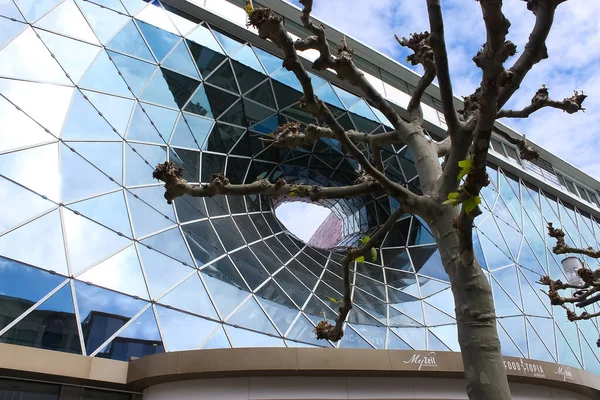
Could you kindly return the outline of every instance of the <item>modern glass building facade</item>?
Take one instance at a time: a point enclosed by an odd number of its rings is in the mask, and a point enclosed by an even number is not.
[[[210,21],[182,12],[166,2],[134,0],[0,0],[0,342],[120,360],[169,351],[238,347],[322,347],[458,351],[452,294],[432,236],[420,218],[405,214],[379,248],[377,261],[355,265],[352,272],[354,305],[340,343],[317,341],[312,330],[323,316],[334,319],[342,295],[341,248],[352,244],[384,222],[398,205],[386,196],[324,202],[341,222],[342,237],[332,251],[313,248],[293,237],[274,216],[274,205],[283,200],[257,196],[201,198],[183,197],[168,206],[162,185],[151,178],[154,165],[170,159],[183,168],[188,182],[207,182],[214,172],[224,172],[232,183],[252,182],[258,177],[324,185],[351,185],[357,176],[357,164],[344,154],[336,140],[321,140],[306,148],[276,149],[260,139],[284,122],[319,123],[297,104],[301,94],[294,76],[283,69],[274,49],[243,28],[243,9],[235,2],[195,2]],[[535,282],[542,275],[561,276],[560,261],[551,251],[553,243],[544,232],[548,220],[566,230],[570,242],[578,246],[600,247],[599,183],[559,161],[522,162],[509,144],[494,140],[489,171],[492,184],[484,190],[482,212],[474,234],[478,257],[493,287],[503,354],[560,363],[600,374],[597,321],[569,322],[561,309],[552,309]],[[389,122],[364,100],[327,75],[311,75],[317,96],[326,101],[344,127],[370,133],[389,131]],[[406,104],[414,74],[397,66],[406,79],[383,70],[367,71],[375,86],[400,109]],[[419,183],[410,150],[391,146],[385,149],[385,174],[419,192]],[[423,106],[432,136],[443,137],[444,123],[436,109],[438,101],[428,93]]]

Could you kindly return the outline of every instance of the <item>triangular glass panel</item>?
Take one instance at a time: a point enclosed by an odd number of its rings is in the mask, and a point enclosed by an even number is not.
[[[84,341],[86,345],[87,354],[91,354],[103,343],[134,316],[146,303],[126,296],[91,286],[75,281],[75,289],[77,296],[79,312],[81,320]]]
[[[447,325],[445,326],[432,327],[428,329],[435,335],[452,351],[460,352],[460,346],[458,342],[457,331],[457,325]]]
[[[162,63],[163,66],[170,69],[175,71],[192,77],[196,79],[201,79],[196,69],[196,67],[192,59],[184,40],[182,40],[168,56]]]
[[[519,279],[525,314],[537,316],[550,317],[550,313],[548,310],[536,294],[537,290],[534,290],[521,271],[518,275],[519,275]]]
[[[419,217],[415,216],[412,222],[411,228],[408,245],[435,244],[435,240],[431,232],[425,223]]]
[[[126,172],[125,181],[127,186],[147,184],[154,184],[157,182],[152,177],[152,173],[156,165],[165,161],[167,157],[166,151],[166,147],[130,143],[130,145],[125,147]]]
[[[356,103],[360,100],[360,98],[342,89],[332,85],[334,90],[345,106],[346,109],[349,109]]]
[[[484,227],[485,231],[479,231],[479,241],[485,257],[486,263],[490,271],[510,264],[514,262],[511,258],[510,253],[504,241],[500,235],[496,225],[492,218],[489,218],[482,223],[487,225]]]
[[[150,119],[155,127],[163,137],[166,142],[170,136],[178,116],[178,113],[173,110],[156,106],[151,104],[141,103],[143,108],[146,114]]]
[[[360,324],[377,325],[384,325],[387,317],[386,313],[387,309],[385,303],[371,296],[360,290],[356,289],[353,295],[353,302],[363,308],[365,311],[363,311],[358,307],[353,309],[347,321]],[[370,315],[365,312],[366,311],[371,314]]]
[[[178,283],[192,274],[194,270],[190,267],[185,266],[180,262],[149,249],[143,246],[138,246],[139,252],[149,289],[152,299],[157,299],[167,291],[172,288]]]
[[[0,212],[0,232],[7,230],[55,207],[55,205],[49,201],[44,199],[40,196],[15,184],[4,178],[0,178],[0,193],[10,193],[11,195],[2,197],[2,208]]]
[[[191,131],[186,121],[183,117],[183,115],[181,115],[177,124],[177,126],[173,132],[170,141],[171,146],[184,147],[195,149],[199,149],[202,142],[204,138],[199,142],[194,136]]]
[[[152,307],[149,307],[126,328],[122,331],[106,346],[95,356],[105,358],[123,361],[128,361],[134,358],[165,352]]]
[[[229,62],[224,62],[219,68],[206,79],[206,81],[214,85],[227,90],[235,93],[239,93],[239,89]]]
[[[196,29],[185,36],[189,41],[193,41],[196,44],[200,44],[205,47],[219,53],[224,54],[223,50],[211,32],[207,27],[202,25],[198,25]]]
[[[112,51],[107,51],[108,55],[120,73],[122,77],[120,80],[124,79],[126,84],[134,95],[139,95],[142,89],[146,84],[150,78],[156,67],[156,65]],[[104,83],[105,80],[104,75],[100,81],[100,82]],[[128,92],[126,96],[130,96]]]
[[[282,338],[269,336],[242,329],[229,326],[225,327],[231,341],[232,347],[276,347]]]
[[[251,289],[254,290],[269,278],[267,271],[262,266],[258,260],[248,248],[245,247],[230,255],[231,258]],[[222,236],[225,236],[227,231],[223,229],[219,229],[219,226],[215,225],[217,230],[220,232]],[[218,221],[223,221],[227,219],[221,219]]]
[[[521,249],[518,260],[520,266],[537,273],[541,276],[546,274],[546,272],[540,263],[540,262],[534,254],[526,240],[523,240]]]
[[[56,61],[52,58],[50,53],[41,40],[37,38],[33,29],[28,27],[5,47],[0,53],[0,75],[7,77],[20,79],[40,81],[65,85],[71,85],[71,83]]]
[[[487,262],[486,261],[481,245],[478,232],[474,228],[473,233],[473,246],[475,255],[477,260],[479,264],[483,269],[488,270]]]
[[[428,246],[424,247],[416,247],[409,250],[410,254],[415,270],[417,273],[438,279],[447,281],[449,279],[442,265],[439,253],[436,246]]]
[[[97,6],[97,5],[84,0],[76,0],[78,6],[86,18],[87,21],[102,44],[107,44],[126,23],[131,21],[131,19],[124,15],[118,14],[107,9]]]
[[[154,2],[153,7],[146,7],[140,12],[135,15],[136,19],[140,20],[153,25],[174,34],[178,34],[178,31],[167,15],[171,16],[176,15],[172,13],[168,13],[163,9],[163,5],[158,2]]]
[[[268,80],[264,72],[258,72],[254,69],[236,61],[232,61],[233,68],[236,76],[239,87],[242,93],[246,93],[251,89],[255,87],[261,82]],[[251,53],[252,53],[250,49],[246,47]]]
[[[190,49],[193,58],[198,69],[203,76],[207,76],[213,72],[223,61],[226,57],[221,54],[222,50],[215,51],[207,47],[202,46],[190,40],[185,40]],[[200,27],[198,29],[204,29],[206,28]],[[218,47],[215,40],[215,45]]]
[[[79,280],[106,288],[142,298],[149,299],[148,292],[138,257],[135,247],[132,245],[122,251],[86,271],[77,277]]]
[[[528,334],[527,338],[529,346],[529,356],[528,358],[536,360],[541,360],[553,363],[556,362],[538,335],[537,335],[532,327],[530,321],[527,324],[527,332]],[[553,335],[553,333],[548,333]]]
[[[62,137],[67,140],[72,139],[97,140],[116,140],[121,138],[118,135],[104,118],[99,115],[98,112],[79,90],[74,91],[70,110],[66,117],[62,133]]]
[[[129,15],[134,16],[141,12],[144,8],[149,7],[149,3],[155,7],[159,7],[158,2],[154,2],[154,0],[121,0]],[[107,1],[103,0],[101,1]]]
[[[160,134],[154,126],[152,121],[148,117],[142,110],[142,106],[138,103],[135,110],[126,135],[127,140],[134,140],[159,144],[165,144],[166,138]]]
[[[376,348],[380,349],[384,349],[386,345],[386,328],[379,326],[365,325],[353,324],[351,327],[357,332],[361,334],[363,338],[367,340],[370,344]]]
[[[256,294],[259,302],[263,307],[281,333],[285,333],[294,320],[298,312],[298,310],[294,304],[278,285],[275,284],[273,280],[270,280],[258,290]]]
[[[387,334],[386,349],[407,350],[412,350],[412,347],[405,342],[396,335],[392,332],[394,331],[389,330]]]
[[[52,270],[64,275],[69,275],[66,263],[64,245],[60,221],[59,210],[55,210],[22,226],[0,237],[0,254],[7,257],[48,270]]]
[[[24,20],[21,14],[18,9],[13,2],[14,1],[9,0],[0,4],[0,15],[5,17],[9,19],[15,19],[19,21],[24,21]]]
[[[388,307],[388,321],[389,321],[387,325],[390,327],[418,327],[423,325],[418,322],[404,314],[392,307]],[[418,304],[419,309],[421,307],[420,302]]]
[[[519,317],[502,318],[497,321],[504,329],[506,331],[523,354],[528,355],[528,348],[524,317]]]
[[[435,308],[428,304],[424,302],[423,304],[425,313],[425,321],[428,326],[437,325],[452,324],[457,322],[448,315]]]
[[[98,40],[90,27],[78,8],[72,0],[65,0],[58,6],[35,23],[36,27],[46,29],[56,33],[71,37],[95,44],[99,44]],[[65,24],[64,21],[70,21]]]
[[[251,91],[244,95],[244,97],[255,101],[261,104],[276,110],[276,104],[274,99],[272,90],[270,82],[267,80]]]
[[[578,348],[578,343],[573,343],[569,344],[569,341],[567,341],[561,332],[557,329],[556,333],[558,352],[558,361],[562,364],[571,366],[577,368],[583,368],[579,360],[573,351],[573,347]]]
[[[553,320],[549,318],[529,317],[527,319],[532,328],[533,328],[555,360],[557,359],[556,345],[555,336],[555,325]]]
[[[169,153],[169,161],[175,162],[175,166],[183,169],[183,178],[190,182],[199,182],[200,156],[200,152],[197,150],[188,150],[171,147]],[[201,216],[196,216],[191,219],[199,219]]]
[[[72,274],[75,275],[90,266],[114,254],[124,248],[132,242],[128,239],[120,236],[118,234],[90,221],[84,217],[76,215],[72,212],[65,209],[63,212],[63,221]],[[80,233],[85,231],[85,236]]]
[[[209,221],[206,220],[186,225],[182,227],[187,239],[196,262],[199,267],[222,255],[225,251],[222,245],[212,227]]]
[[[207,97],[205,92],[204,85],[200,85],[186,106],[185,111],[191,112],[195,114],[212,118],[213,116],[211,110],[210,104]]]
[[[328,82],[320,87],[315,91],[315,95],[325,102],[337,108],[345,108],[331,87]]]
[[[316,345],[320,347],[331,347],[330,343],[323,340],[317,340],[314,331],[314,326],[310,323],[308,319],[302,315],[301,315],[294,324],[286,336],[287,338],[299,341]]]
[[[195,142],[200,148],[204,148],[204,142],[210,131],[213,125],[214,121],[206,118],[202,118],[191,114],[185,114],[184,112],[183,116],[184,116],[194,138],[195,138]]]
[[[0,97],[0,113],[3,117],[0,120],[0,152],[47,143],[57,139],[47,132],[31,118],[21,111],[17,110],[15,106],[9,102],[4,97]]]
[[[163,93],[162,95],[171,96],[167,98],[170,103],[172,98],[178,108],[183,108],[194,92],[199,85],[200,82],[183,75],[177,73],[166,69],[160,68],[160,73],[162,74],[163,82],[163,87],[162,91],[164,92],[164,86],[165,82],[170,93],[170,95]],[[146,97],[147,94],[151,96],[161,95],[160,92],[154,92],[154,88],[150,94],[148,90],[153,82],[161,82],[156,79],[160,79],[158,70],[157,72],[152,80],[148,85],[148,87],[144,90],[143,97]],[[155,101],[159,102],[163,99],[156,99]],[[165,104],[169,106],[173,104]]]
[[[142,240],[141,243],[184,263],[190,266],[194,265],[182,235],[178,228],[174,228]]]
[[[496,283],[495,279],[492,279],[493,292],[496,315],[499,317],[503,317],[521,315],[522,311],[518,307],[500,286]]]
[[[428,329],[427,330],[427,339],[428,341],[427,350],[436,351],[446,351],[451,350],[445,344]]]
[[[243,306],[236,311],[227,321],[229,323],[235,326],[239,326],[268,334],[278,335],[278,334],[274,327],[258,304],[254,297],[250,297]]]
[[[439,292],[431,296],[426,298],[425,301],[436,307],[452,317],[455,317],[455,309],[454,298],[452,292],[450,288]]]
[[[140,199],[135,197],[135,195],[127,192],[127,196],[133,228],[136,238],[140,238],[161,230],[168,228],[175,224],[174,218],[171,211],[169,216],[162,214],[150,206]],[[173,220],[169,219],[170,216]]]
[[[117,131],[122,136],[124,136],[135,102],[133,100],[99,93],[85,90],[81,92],[88,97],[90,101],[106,119]]]
[[[7,44],[20,34],[28,25],[23,23],[11,20],[3,17],[0,21],[0,50]],[[0,16],[3,11],[1,7],[6,7],[6,5],[14,7],[13,3],[10,1],[7,3],[0,5]],[[21,19],[18,11],[15,13],[19,14],[19,19]]]
[[[173,310],[156,305],[157,318],[161,327],[161,332],[164,339],[164,344],[168,351],[175,351],[194,350],[199,348],[213,331],[219,324],[206,319]]]
[[[270,54],[263,50],[256,47],[252,47],[255,53],[261,62],[268,74],[271,74],[282,66],[282,60],[275,56]]]
[[[78,354],[82,354],[70,285],[66,284],[0,337],[0,342],[5,343],[33,347]],[[32,334],[32,326],[37,330],[42,323],[44,327],[42,334]]]
[[[151,62],[155,61],[144,41],[134,22],[132,20],[124,27],[120,31],[107,45],[107,48]]]
[[[38,1],[34,0],[15,0],[16,3],[25,17],[28,22],[32,23],[34,22],[49,11],[58,4],[61,0],[49,0],[42,3]]]
[[[273,80],[271,81],[279,110],[286,108],[300,100],[303,94],[299,91],[291,88],[279,82]]]
[[[164,58],[170,52],[178,41],[180,37],[150,24],[137,20],[137,25],[148,43],[156,58],[160,63]]]
[[[115,192],[101,196],[95,197],[88,200],[70,204],[68,208],[81,214],[114,230],[121,233],[126,236],[132,237],[131,229],[123,192],[120,190]]]
[[[426,341],[426,328],[409,328],[390,328],[396,334],[404,341],[410,345],[413,349],[418,350],[427,350]]]
[[[202,282],[197,273],[195,273],[164,296],[157,301],[163,304],[196,314],[215,319],[219,318]]]
[[[501,325],[497,324],[498,337],[500,341],[502,354],[504,356],[519,357],[523,357],[525,356],[519,349]]]
[[[167,203],[164,198],[164,186],[150,186],[152,187],[147,187],[130,189],[130,192],[140,197],[144,202],[148,204],[159,212],[166,216],[175,222],[175,216],[173,206]]]
[[[78,0],[81,1],[90,1],[94,3],[112,10],[116,11],[120,13],[126,13],[125,9],[119,0]]]
[[[202,349],[210,349],[227,348],[231,348],[231,345],[224,330],[223,326],[219,326],[206,341],[202,346]]]
[[[252,125],[258,122],[263,120],[276,112],[250,100],[244,98],[242,99],[243,107],[243,112],[245,116],[245,123],[248,125]],[[223,119],[227,119],[226,115],[232,112],[230,109],[230,111],[220,118]]]
[[[297,91],[301,91],[302,87],[300,83],[293,72],[288,70],[284,68],[280,68],[275,72],[271,74],[271,78],[275,81],[279,82],[289,89],[293,89]],[[277,88],[276,90],[276,96],[277,94]]]
[[[119,187],[116,183],[112,181],[105,175],[84,159],[79,155],[72,151],[66,146],[61,146],[60,151],[60,161],[61,169],[60,178],[62,197],[63,202],[71,202],[115,190]]]
[[[0,258],[0,292],[3,293],[0,302],[3,312],[3,316],[0,322],[0,331],[21,315],[54,289],[60,284],[64,282],[65,278],[42,270],[1,257]],[[34,286],[30,282],[35,282]]]
[[[492,273],[493,276],[497,281],[504,289],[506,293],[508,293],[514,303],[522,310],[522,305],[521,296],[519,288],[519,284],[517,276],[517,269],[513,266],[509,266],[509,267],[498,270]]]
[[[244,288],[245,284],[239,282],[240,277],[232,278],[238,281],[237,283],[233,280],[227,281],[225,280],[232,277],[232,273],[223,272],[217,269],[216,272],[212,271],[205,271],[219,277],[214,277],[206,275],[202,271],[202,276],[209,292],[212,296],[215,305],[222,319],[225,319],[250,293]],[[223,266],[222,262],[218,261],[211,266],[218,267]]]
[[[93,164],[97,168],[106,174],[109,178],[113,178],[118,184],[122,184],[122,170],[123,166],[122,161],[123,146],[121,142],[64,142],[68,146],[74,148],[77,152],[80,155]],[[63,146],[60,151],[64,152],[67,150]]]
[[[341,348],[351,348],[370,349],[374,348],[368,343],[349,325],[347,325],[344,331],[344,335],[341,340],[338,347]]]
[[[231,149],[242,135],[243,135],[244,131],[243,129],[219,123],[214,125],[210,134],[206,145],[206,149],[210,151],[219,151],[223,149]]]
[[[205,85],[205,92],[209,102],[212,115],[216,117],[220,115],[232,105],[235,101],[239,99],[237,96],[230,94],[211,86]]]
[[[239,50],[234,54],[230,57],[234,60],[237,60],[238,62],[259,72],[264,75],[265,72],[262,66],[257,57],[252,50],[248,44]],[[236,65],[234,64],[234,70]]]
[[[224,33],[220,31],[213,28],[212,32],[219,42],[224,50],[230,55],[236,52],[243,44],[235,39]]]

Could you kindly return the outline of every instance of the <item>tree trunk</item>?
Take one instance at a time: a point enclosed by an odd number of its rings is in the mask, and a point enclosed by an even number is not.
[[[458,330],[458,339],[462,354],[465,375],[467,396],[472,400],[510,400],[511,396],[501,352],[497,330],[493,299],[490,285],[479,264],[471,251],[459,248],[459,235],[452,221],[458,214],[457,209],[445,208],[441,215],[432,220],[430,225],[437,242],[443,266],[451,279]]]

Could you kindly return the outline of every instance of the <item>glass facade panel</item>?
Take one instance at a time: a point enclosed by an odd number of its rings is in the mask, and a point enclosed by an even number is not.
[[[153,167],[167,159],[176,162],[190,182],[210,182],[212,174],[223,172],[235,183],[252,182],[257,177],[303,184],[345,185],[354,182],[358,174],[358,164],[345,156],[336,140],[325,140],[293,150],[274,148],[260,139],[287,121],[316,122],[298,103],[301,96],[299,83],[276,56],[194,18],[187,20],[141,1],[53,1],[7,1],[0,6],[0,74],[0,318],[0,341],[121,360],[165,351],[246,346],[332,346],[314,338],[313,327],[322,317],[334,318],[343,290],[340,261],[344,251],[317,250],[300,242],[279,224],[272,212],[278,200],[259,196],[198,198],[182,197],[169,206],[162,197],[163,189],[152,177]],[[549,221],[566,230],[570,244],[596,246],[600,243],[600,229],[591,216],[492,165],[488,170],[492,184],[483,191],[482,215],[476,220],[475,251],[481,265],[490,273],[504,353],[560,362],[593,370],[597,352],[590,350],[599,329],[590,320],[571,324],[561,312],[553,316],[546,298],[542,299],[535,283],[541,273],[560,274],[558,261],[551,253],[544,226]],[[405,214],[385,239],[376,261],[359,264],[352,273],[354,307],[340,347],[458,350],[452,297],[433,237],[424,220]],[[388,197],[321,202],[342,221],[341,247],[354,243],[384,221],[397,204]],[[363,99],[313,75],[316,94],[330,105],[341,125],[369,133],[389,131],[387,120]],[[420,187],[412,153],[406,148],[387,147],[384,152],[386,173],[418,192]],[[594,203],[596,195],[583,187],[568,187]],[[501,143],[492,142],[493,150],[505,152]],[[72,24],[59,24],[66,17]]]

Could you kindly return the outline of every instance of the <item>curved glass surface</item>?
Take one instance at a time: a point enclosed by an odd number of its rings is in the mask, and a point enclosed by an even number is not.
[[[259,196],[177,199],[172,206],[165,202],[161,185],[152,179],[153,167],[169,159],[182,168],[189,182],[206,182],[214,172],[224,171],[233,183],[253,182],[257,177],[291,182],[330,185],[353,184],[358,164],[346,157],[336,140],[325,140],[294,150],[273,148],[259,139],[284,122],[317,123],[299,106],[298,83],[276,57],[211,26],[167,9],[158,1],[113,1],[119,10],[80,0],[53,1],[31,7],[9,0],[0,7],[0,303],[0,341],[123,360],[164,351],[247,346],[315,346],[458,351],[452,294],[431,234],[423,220],[405,214],[385,240],[376,261],[353,266],[353,307],[343,340],[337,344],[315,340],[312,329],[324,317],[334,319],[342,290],[340,253],[312,248],[289,234],[273,215],[274,200]],[[596,219],[491,166],[492,184],[483,192],[483,215],[476,220],[475,241],[477,254],[493,287],[504,354],[559,362],[600,373],[595,342],[598,336],[597,321],[569,323],[561,310],[552,310],[535,283],[540,274],[562,275],[545,233],[546,220],[565,229],[572,244],[600,246],[600,225]],[[343,221],[339,247],[351,245],[385,221],[398,205],[387,197],[367,197],[349,200],[321,202]],[[314,75],[315,92],[329,104],[343,127],[374,133],[389,129],[364,100]],[[385,152],[386,173],[417,191],[419,185],[410,151],[389,146]]]

